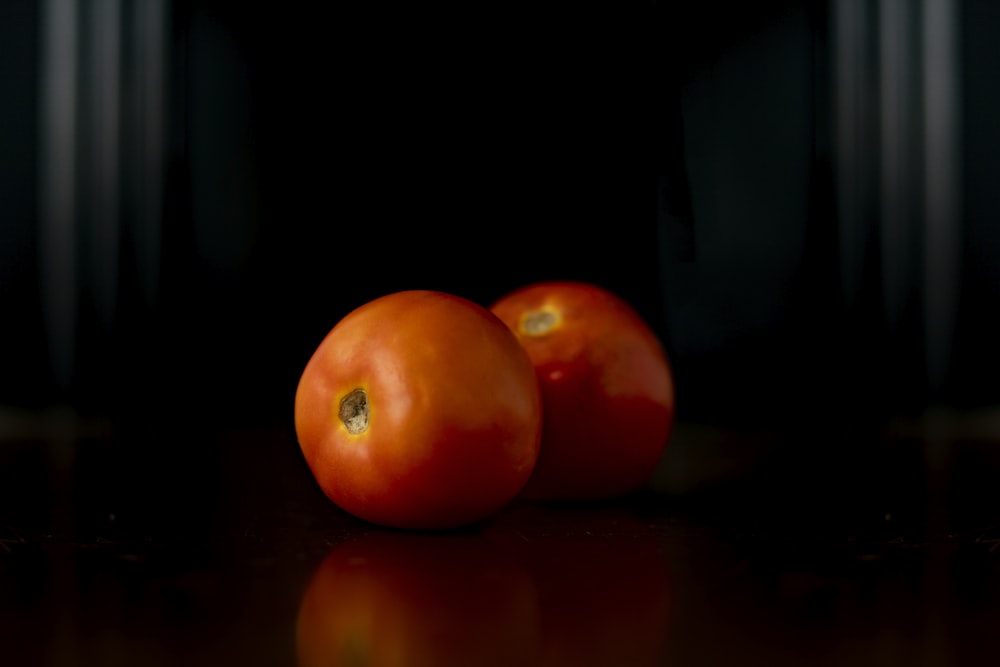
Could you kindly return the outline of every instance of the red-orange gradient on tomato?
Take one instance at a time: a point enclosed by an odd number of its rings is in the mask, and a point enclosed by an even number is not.
[[[607,498],[637,491],[649,481],[667,447],[675,416],[675,388],[670,364],[658,336],[632,306],[616,294],[596,285],[572,281],[552,281],[528,285],[502,296],[490,308],[513,330],[534,364],[542,393],[544,415],[541,451],[532,476],[522,493],[527,498],[550,500],[577,500]]]
[[[407,666],[412,667],[508,667],[534,664],[538,649],[539,620],[534,583],[517,560],[480,535],[447,533],[373,532],[333,548],[314,573],[300,603],[296,628],[299,667]]]
[[[531,473],[538,457],[542,407],[539,388],[531,362],[511,331],[488,309],[464,298],[436,291],[414,290],[390,293],[362,305],[341,319],[322,341],[303,370],[295,396],[295,429],[304,457],[323,492],[339,507],[366,521],[392,527],[412,529],[444,529],[476,522],[494,513],[519,494]]]

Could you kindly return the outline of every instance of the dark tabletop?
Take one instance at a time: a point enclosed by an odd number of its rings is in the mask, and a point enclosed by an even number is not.
[[[322,496],[301,459],[291,425],[199,428],[181,423],[126,425],[54,411],[40,414],[6,411],[0,424],[0,629],[4,665],[360,665],[367,664],[488,665],[959,665],[992,655],[992,630],[1000,619],[1000,458],[993,414],[951,414],[887,422],[854,432],[827,428],[749,429],[679,423],[661,468],[646,491],[624,499],[575,505],[516,502],[495,517],[467,529],[437,533],[395,531],[367,524],[342,513]]]

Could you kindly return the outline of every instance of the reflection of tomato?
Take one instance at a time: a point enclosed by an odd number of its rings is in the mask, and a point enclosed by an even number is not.
[[[295,425],[301,449],[319,485],[333,502],[361,519],[393,527],[424,529],[449,528],[480,520],[506,504],[522,489],[537,459],[541,424],[541,403],[537,381],[529,359],[507,327],[486,308],[457,296],[433,291],[403,291],[377,298],[346,315],[323,340],[302,373],[295,399]]]
[[[531,580],[514,558],[478,534],[379,533],[371,533],[333,548],[314,575],[300,604],[297,628],[297,642],[300,667],[353,665],[404,665],[416,667],[511,667],[530,664],[537,650],[537,604]]]
[[[582,509],[518,504],[488,525],[486,535],[518,556],[536,583],[540,617],[540,648],[532,667],[601,667],[617,664],[630,667],[652,667],[666,663],[671,605],[669,564],[660,539],[636,516],[618,508]]]
[[[594,499],[626,494],[638,490],[650,479],[668,443],[674,416],[674,385],[667,357],[655,333],[634,309],[621,298],[595,285],[565,281],[533,284],[507,294],[490,307],[515,332],[535,366],[542,391],[544,415],[541,451],[534,472],[522,493],[526,498],[563,500]]]

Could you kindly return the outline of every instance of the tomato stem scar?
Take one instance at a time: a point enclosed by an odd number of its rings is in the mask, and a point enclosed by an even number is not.
[[[369,418],[369,406],[365,389],[357,388],[343,397],[340,403],[338,416],[350,434],[360,434],[368,428]]]
[[[521,317],[520,328],[525,335],[532,336],[542,336],[546,334],[558,325],[561,320],[561,316],[557,311],[548,309],[540,309],[525,312]]]

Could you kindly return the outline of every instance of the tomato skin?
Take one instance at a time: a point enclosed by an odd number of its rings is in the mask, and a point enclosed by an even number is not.
[[[378,297],[347,314],[324,338],[303,370],[295,395],[295,427],[302,453],[320,487],[332,502],[360,519],[385,526],[408,529],[447,529],[479,521],[500,509],[519,493],[537,461],[541,424],[541,396],[531,362],[509,329],[488,309],[458,296],[430,290],[409,290]],[[359,389],[366,393],[368,429],[354,435],[339,414],[344,398]]]
[[[544,415],[540,455],[532,475],[521,494],[524,498],[546,500],[589,500],[615,497],[638,491],[648,482],[668,445],[675,414],[675,392],[671,366],[658,337],[632,306],[620,297],[599,286],[575,281],[549,281],[526,285],[503,296],[490,307],[515,333],[534,364],[542,393]]]

